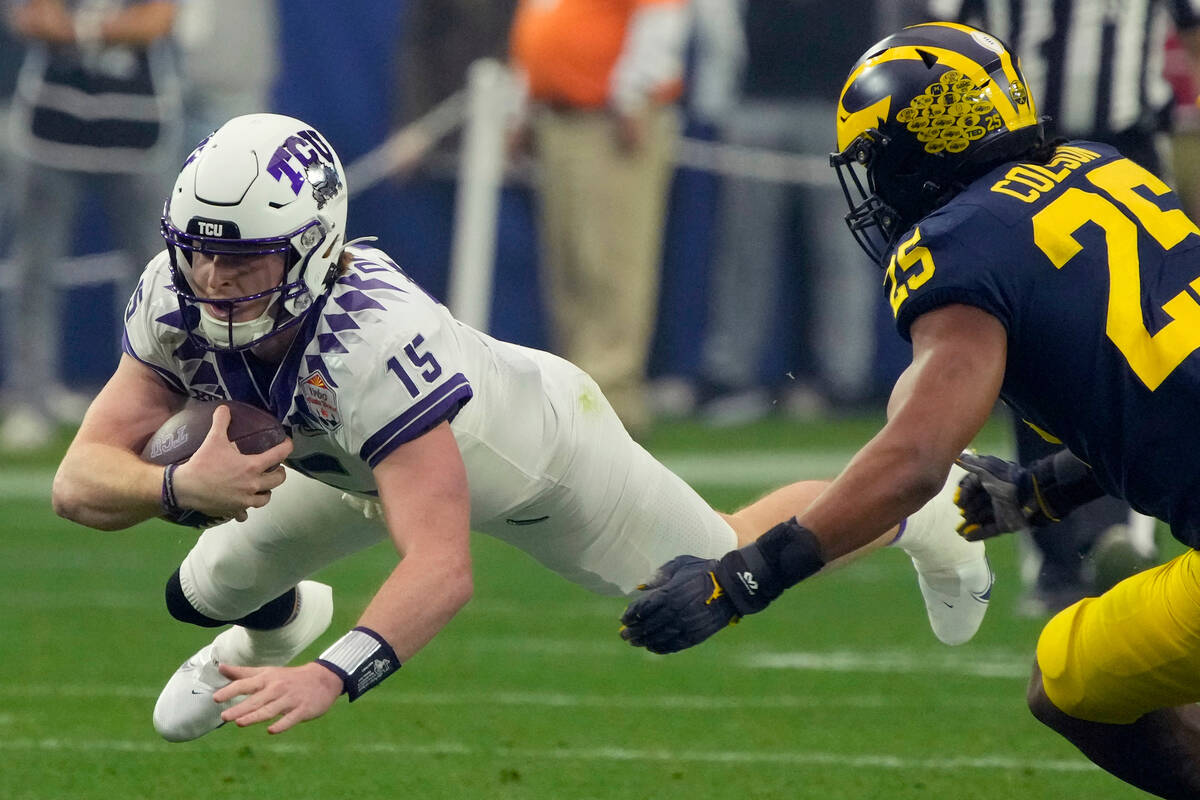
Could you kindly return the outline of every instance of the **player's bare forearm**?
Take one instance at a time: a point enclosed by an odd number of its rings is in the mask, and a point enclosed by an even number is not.
[[[396,567],[373,597],[357,623],[377,632],[387,640],[403,664],[430,641],[472,597],[473,581],[468,547],[460,552],[444,552],[427,559],[411,553]]]
[[[161,513],[162,469],[144,461],[137,455],[152,433],[184,404],[185,399],[166,388],[150,368],[127,355],[123,355],[115,372],[93,401],[55,476],[51,498],[57,514],[81,524],[104,530],[125,528]]]
[[[399,662],[404,662],[429,641],[470,598],[471,582],[469,552],[464,546],[462,554],[434,548],[406,557],[380,588],[359,621],[359,626],[369,628],[387,641]],[[321,661],[294,667],[246,667],[222,664],[219,670],[233,682],[214,693],[214,701],[223,702],[243,694],[245,699],[221,713],[222,719],[242,727],[273,720],[267,729],[270,734],[282,733],[297,724],[323,715],[337,700],[344,688],[343,678]]]
[[[86,526],[102,530],[117,530],[126,528],[162,513],[161,496],[162,468],[145,462],[131,451],[105,443],[76,441],[70,447],[55,476],[52,491],[52,504],[57,515]]]
[[[942,486],[953,461],[987,420],[997,399],[1005,365],[1006,331],[996,318],[979,309],[955,304],[921,315],[913,324],[914,359],[894,387],[889,403],[887,424],[852,460],[840,476],[797,519],[818,536],[826,562],[868,544],[933,497]]]
[[[907,439],[886,428],[858,453],[834,483],[805,511],[797,516],[798,521],[817,535],[826,563],[871,544],[909,515],[921,508],[943,485],[952,460],[919,458]]]
[[[380,634],[389,642],[402,662],[413,655],[435,635],[470,598],[473,588],[469,542],[470,500],[465,467],[448,423],[443,424],[397,449],[374,469],[388,529],[402,560],[380,588],[358,622]]]

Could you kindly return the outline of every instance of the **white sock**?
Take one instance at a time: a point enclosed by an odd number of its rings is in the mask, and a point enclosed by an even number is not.
[[[919,569],[933,569],[954,565],[977,558],[984,545],[980,542],[970,542],[962,538],[955,530],[963,518],[953,499],[960,479],[967,472],[958,466],[953,466],[942,490],[922,507],[908,517],[903,524],[903,529],[892,545],[898,546],[911,556]]]
[[[302,581],[297,586],[297,608],[291,620],[279,628],[268,630],[252,630],[236,624],[217,636],[215,642],[219,660],[223,663],[241,666],[285,665],[322,634],[330,623],[332,614],[332,587],[313,581]]]

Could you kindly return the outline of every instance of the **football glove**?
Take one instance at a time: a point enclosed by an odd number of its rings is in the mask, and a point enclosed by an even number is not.
[[[1043,526],[1060,520],[1076,507],[1104,495],[1090,468],[1066,449],[1024,467],[993,456],[964,453],[955,461],[969,473],[961,479],[954,499],[965,517],[957,530],[965,538],[972,541],[990,538],[999,534]]]
[[[622,618],[621,637],[635,646],[642,646],[656,653],[671,653],[696,645],[746,615],[763,610],[786,589],[824,567],[819,544],[813,533],[793,518],[772,528],[754,542],[714,560],[681,555],[663,565],[650,583],[640,587],[647,593],[630,604]]]
[[[698,644],[723,628],[740,620],[740,616],[714,574],[719,561],[684,555],[675,558],[661,566],[652,581],[637,587],[645,593],[630,604],[622,616],[621,637],[632,645],[643,647],[657,654],[673,653]]]

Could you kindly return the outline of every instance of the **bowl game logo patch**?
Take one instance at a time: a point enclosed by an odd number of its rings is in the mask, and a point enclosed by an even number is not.
[[[326,376],[319,369],[300,380],[300,393],[306,404],[309,418],[319,427],[327,431],[335,430],[341,423],[336,393]]]

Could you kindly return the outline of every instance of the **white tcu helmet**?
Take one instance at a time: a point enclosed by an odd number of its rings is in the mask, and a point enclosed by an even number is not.
[[[300,120],[281,115],[261,113],[235,117],[202,141],[186,160],[164,208],[161,231],[168,246],[175,290],[190,333],[204,349],[241,350],[300,322],[331,285],[345,240],[348,201],[344,170],[334,150],[316,130]],[[269,290],[246,297],[215,301],[196,296],[190,262],[193,252],[220,255],[261,255],[283,252],[287,266],[281,283]],[[239,322],[225,321],[201,312],[200,304],[229,306],[269,295],[279,295],[257,319]]]

